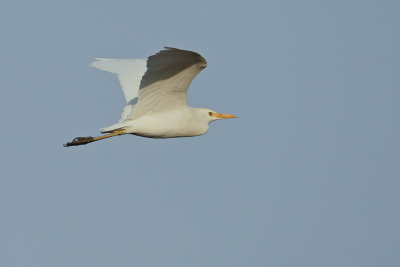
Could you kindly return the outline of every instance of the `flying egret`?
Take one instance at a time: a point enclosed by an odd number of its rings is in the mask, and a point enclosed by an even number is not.
[[[145,137],[158,138],[183,137],[202,135],[208,130],[210,121],[229,118],[237,118],[233,115],[218,113],[212,110],[203,108],[192,108],[187,105],[187,90],[192,81],[199,72],[207,66],[206,60],[199,53],[168,47],[145,59],[118,59],[98,58],[89,66],[105,71],[117,74],[120,83],[127,103],[122,113],[121,118],[118,123],[102,129],[101,132],[107,134],[97,137],[78,137],[63,146],[71,146],[82,145],[118,135],[131,134]]]

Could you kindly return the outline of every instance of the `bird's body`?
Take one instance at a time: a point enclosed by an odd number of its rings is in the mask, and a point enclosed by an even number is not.
[[[129,120],[122,123],[121,124],[127,134],[133,134],[146,137],[159,138],[181,137],[203,135],[209,128],[207,121],[201,119],[201,115],[202,111],[206,113],[209,112],[204,109],[200,109],[188,107],[183,108],[185,109],[173,110],[160,113],[143,115],[134,120]]]
[[[117,135],[128,134],[154,138],[166,138],[203,135],[207,131],[209,122],[219,119],[236,117],[232,115],[217,113],[211,110],[202,108],[192,108],[187,105],[187,90],[190,84],[199,72],[207,66],[205,59],[195,52],[171,48],[167,48],[146,59],[110,59],[100,58],[93,62],[90,66],[106,71],[117,74],[127,103],[123,111],[119,122],[100,131],[109,134],[98,137],[79,137],[64,146],[81,145]]]

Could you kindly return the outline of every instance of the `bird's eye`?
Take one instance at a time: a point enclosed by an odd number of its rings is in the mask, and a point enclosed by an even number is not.
[[[212,112],[208,112],[208,115],[211,116],[212,116]]]

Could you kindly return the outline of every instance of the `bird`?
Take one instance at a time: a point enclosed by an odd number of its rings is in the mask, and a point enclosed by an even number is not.
[[[77,137],[63,146],[67,147],[83,145],[115,136],[131,134],[143,137],[156,138],[188,137],[202,135],[208,131],[210,122],[221,119],[236,118],[236,115],[218,113],[210,109],[189,107],[187,103],[187,91],[192,81],[207,65],[207,61],[197,52],[169,47],[165,48],[146,59],[121,59],[97,58],[89,65],[100,70],[116,74],[120,83],[126,101],[126,105],[123,110],[119,122],[100,130],[104,135],[96,137]]]

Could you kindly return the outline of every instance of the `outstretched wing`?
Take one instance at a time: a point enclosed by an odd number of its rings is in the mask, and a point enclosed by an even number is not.
[[[101,70],[117,74],[127,105],[124,110],[121,116],[120,122],[124,121],[130,117],[137,101],[139,88],[142,78],[145,73],[147,69],[146,64],[146,59],[117,59],[101,58],[97,58],[90,66]]]
[[[165,49],[152,56],[147,59],[147,69],[141,80],[137,104],[134,109],[132,118],[136,118],[149,112],[155,113],[178,108],[183,106],[187,106],[187,90],[190,84],[199,72],[207,66],[206,60],[199,54],[195,52],[173,48],[165,47]]]

